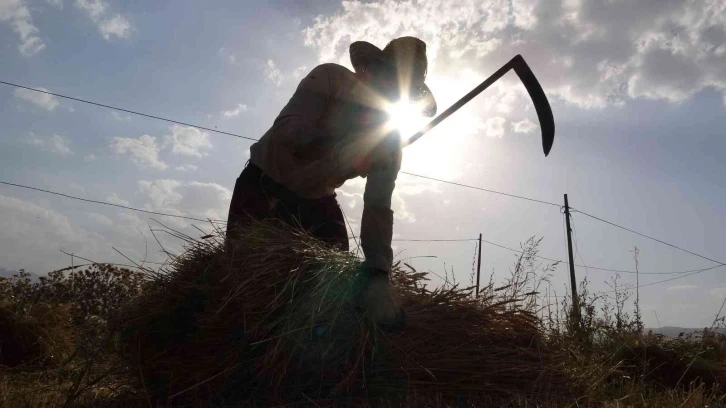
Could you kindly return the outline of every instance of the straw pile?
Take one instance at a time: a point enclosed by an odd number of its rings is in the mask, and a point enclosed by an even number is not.
[[[529,312],[512,307],[511,299],[500,300],[492,290],[476,301],[469,290],[454,288],[431,290],[425,288],[426,274],[396,268],[393,279],[406,313],[406,328],[389,334],[374,327],[356,303],[367,278],[357,259],[349,254],[332,251],[311,237],[269,221],[249,228],[226,252],[220,238],[203,241],[188,239],[189,248],[166,272],[154,276],[154,289],[125,312],[119,323],[126,356],[134,362],[141,386],[158,402],[180,405],[202,401],[218,405],[255,401],[262,404],[322,401],[351,402],[364,399],[392,401],[433,396],[440,399],[509,398],[515,395],[526,399],[561,393],[566,384],[548,352],[543,349],[538,319]]]

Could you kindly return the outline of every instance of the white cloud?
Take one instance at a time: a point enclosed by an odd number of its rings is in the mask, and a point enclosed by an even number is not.
[[[307,72],[308,70],[307,66],[299,66],[301,67],[297,67],[293,72],[292,77],[297,80],[298,79],[302,78]]]
[[[72,183],[68,183],[68,187],[72,189],[80,192],[84,194],[85,196],[86,191],[84,186],[74,183],[70,182]]]
[[[709,289],[709,294],[713,297],[720,299],[726,298],[726,287],[721,287],[723,288],[714,288],[710,290]]]
[[[198,170],[198,166],[190,164],[184,164],[186,165],[182,165],[175,167],[175,170],[185,172],[190,171],[194,171]]]
[[[169,167],[159,156],[162,150],[170,148],[172,153],[180,155],[199,157],[206,156],[212,145],[208,134],[192,127],[174,125],[170,128],[171,134],[165,137],[163,144],[159,145],[155,137],[148,135],[143,135],[137,138],[126,138],[118,137],[114,138],[110,146],[116,154],[129,154],[133,162],[142,167],[156,168],[162,170]],[[192,169],[187,165],[175,168],[183,171]]]
[[[517,122],[512,122],[512,130],[517,133],[529,133],[533,131],[538,128],[538,125],[526,118],[522,120]]]
[[[517,53],[524,56],[549,95],[584,108],[600,108],[611,105],[621,105],[634,98],[664,99],[670,101],[680,101],[705,88],[726,92],[726,4],[721,0],[699,1],[676,1],[646,0],[633,4],[621,1],[601,1],[473,0],[383,0],[367,2],[346,1],[336,14],[316,18],[313,24],[303,30],[305,44],[316,51],[321,62],[337,62],[349,67],[348,44],[363,38],[381,47],[397,36],[415,35],[426,41],[430,64],[429,79],[442,79],[443,86],[432,88],[435,93],[446,93],[446,82],[457,78],[469,66],[483,74],[492,73]],[[507,75],[502,82],[523,92],[514,75]],[[522,108],[532,103],[522,99],[516,108]]]
[[[105,3],[101,0],[76,0],[75,3],[76,7],[84,10],[88,15],[91,19],[95,20],[100,18],[105,12],[107,7]]]
[[[117,248],[132,259],[139,260],[143,259],[146,253],[151,260],[163,260],[156,254],[154,241],[149,239],[148,243],[141,237],[138,228],[148,231],[148,221],[141,221],[134,213],[113,211],[113,215],[105,215],[93,212],[95,207],[88,207],[88,212],[71,216],[50,208],[48,204],[38,204],[13,197],[0,195],[0,213],[13,215],[8,217],[0,217],[0,246],[3,250],[2,261],[5,267],[12,269],[26,268],[32,272],[42,273],[70,265],[70,258],[59,251],[63,250],[101,262],[129,262],[113,251],[112,247]],[[166,237],[160,236],[161,241],[170,248],[176,247]]]
[[[336,192],[339,196],[339,200],[342,204],[347,206],[348,208],[353,209],[363,202],[363,193],[350,193],[342,189],[337,189]]]
[[[88,216],[90,219],[101,225],[105,227],[111,227],[115,225],[115,223],[108,217],[101,214],[95,213],[89,213]]]
[[[683,284],[685,285],[675,285],[667,287],[666,290],[668,292],[678,292],[687,291],[695,289],[699,288],[698,287],[697,285],[687,284]]]
[[[232,196],[232,191],[216,183],[192,182],[184,185],[181,189],[183,198],[181,202],[181,208],[194,214],[201,214],[206,217],[214,219],[226,219],[230,201]]]
[[[154,209],[161,209],[168,210],[180,201],[182,197],[176,190],[183,184],[177,180],[165,179],[159,179],[161,180],[147,181],[139,181],[139,191],[151,201],[150,207]]]
[[[205,152],[213,147],[210,140],[208,133],[200,131],[199,129],[192,127],[175,125],[170,128],[172,134],[166,136],[165,146],[171,145],[173,153],[181,155],[192,156],[201,158],[209,153]]]
[[[45,45],[39,37],[33,36],[28,36],[23,38],[21,44],[18,46],[20,53],[26,56],[31,56],[39,52],[46,47]]]
[[[130,122],[132,119],[130,115],[123,115],[115,111],[111,111],[110,113],[117,121],[124,122]]]
[[[88,154],[89,155],[84,156],[84,161],[89,162],[96,160],[96,156],[92,153]]]
[[[159,155],[160,149],[157,145],[155,136],[143,135],[137,138],[129,138],[115,137],[110,146],[116,154],[130,154],[132,162],[141,167],[148,167],[163,170],[167,168],[167,164],[159,159]]]
[[[246,112],[248,108],[246,104],[244,104],[238,103],[235,109],[223,111],[222,114],[223,116],[228,118],[230,117],[234,117],[238,116],[241,112]]]
[[[27,268],[31,271],[41,273],[64,266],[68,264],[68,258],[60,252],[61,249],[74,253],[82,253],[98,255],[103,247],[105,240],[99,235],[73,225],[68,217],[55,211],[28,201],[24,201],[17,198],[0,195],[0,212],[13,215],[6,217],[0,217],[0,246],[3,250],[3,262],[11,268]]]
[[[75,0],[75,6],[85,12],[90,20],[96,25],[100,33],[105,40],[110,40],[114,37],[121,39],[128,38],[133,29],[130,23],[125,17],[118,13],[112,16],[108,17],[108,4],[102,0]]]
[[[56,7],[61,8],[63,7],[63,3],[62,0],[46,0],[48,4],[49,4]]]
[[[394,193],[392,196],[392,209],[394,213],[394,219],[409,223],[416,223],[416,218],[415,213],[410,209],[408,204],[406,200],[398,193],[394,191]]]
[[[51,152],[60,156],[66,157],[73,154],[73,153],[68,144],[69,142],[67,139],[55,134],[46,139],[37,136],[33,133],[30,133],[27,137],[20,139],[25,143],[39,148],[43,150]]]
[[[53,111],[59,104],[58,99],[54,96],[49,94],[32,91],[27,89],[18,88],[14,90],[13,95],[18,98],[31,103],[39,107],[48,111]],[[36,89],[47,92],[47,89],[40,87]]]
[[[440,194],[441,192],[434,183],[417,179],[399,177],[392,195],[391,206],[394,213],[395,220],[410,223],[415,223],[417,219],[411,204],[413,200],[411,199],[428,192],[435,194]],[[367,180],[360,177],[349,180],[340,188],[335,191],[338,196],[341,204],[351,209],[362,207],[363,201],[363,194]],[[357,222],[353,217],[348,220],[353,224]]]
[[[51,152],[55,153],[62,156],[67,156],[73,154],[68,145],[68,141],[64,138],[58,135],[53,135],[48,142],[48,146]]]
[[[395,219],[414,224],[417,220],[415,213],[415,207],[412,206],[416,197],[428,192],[433,194],[427,196],[432,198],[434,194],[440,194],[441,192],[436,185],[429,181],[407,178],[400,178],[396,181],[396,185],[392,197],[392,207]]]
[[[36,35],[40,32],[32,22],[30,11],[24,0],[2,0],[0,3],[0,22],[5,22],[9,23],[14,32],[18,35],[19,39],[18,49],[23,56],[31,56],[39,52],[45,48],[45,43]]]
[[[533,29],[537,22],[537,17],[535,14],[535,6],[538,4],[537,0],[520,0],[512,2],[513,14],[513,24],[517,27],[529,30]]]
[[[219,50],[219,56],[221,57],[227,62],[232,65],[237,65],[237,57],[235,53],[233,52],[228,51],[225,47],[221,47]]]
[[[110,40],[112,36],[119,38],[128,38],[131,33],[131,25],[128,20],[119,14],[117,14],[111,18],[105,19],[97,23],[99,30],[105,40]]]
[[[486,120],[484,127],[485,134],[490,137],[496,137],[501,138],[504,134],[504,128],[505,118],[498,116],[492,117]]]
[[[149,181],[145,180],[139,181],[139,191],[148,201],[145,207],[150,210],[167,212],[173,214],[190,216],[200,218],[208,218],[217,220],[226,219],[229,203],[232,195],[231,191],[224,187],[214,183],[190,182],[183,182],[171,179],[161,179]]]
[[[109,196],[108,196],[106,200],[111,203],[119,205],[128,206],[130,205],[130,202],[125,200],[120,197],[115,193],[114,193]]]
[[[271,58],[266,63],[264,71],[266,78],[279,87],[282,83],[283,77],[280,71],[277,67],[275,63]]]
[[[41,148],[45,146],[45,140],[36,136],[35,133],[31,133],[25,138],[21,138],[21,142],[22,141],[33,146],[40,147],[42,147]]]

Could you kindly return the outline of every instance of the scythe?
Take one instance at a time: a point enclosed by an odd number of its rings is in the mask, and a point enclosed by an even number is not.
[[[437,116],[411,137],[405,143],[404,147],[413,143],[441,122],[447,118],[499,79],[510,70],[513,69],[524,85],[534,104],[540,125],[543,150],[546,157],[549,153],[554,142],[555,128],[554,120],[550,105],[542,88],[534,74],[521,55],[517,55],[479,85],[446,110]]]

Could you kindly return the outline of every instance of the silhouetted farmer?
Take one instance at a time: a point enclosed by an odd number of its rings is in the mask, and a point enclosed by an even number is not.
[[[364,296],[364,306],[378,323],[392,323],[398,319],[398,310],[391,296],[390,272],[393,256],[391,246],[393,217],[391,198],[401,161],[401,147],[399,133],[387,126],[388,116],[386,107],[404,97],[418,104],[426,116],[433,116],[437,110],[435,100],[424,82],[427,70],[426,44],[417,38],[404,37],[393,40],[382,50],[367,42],[356,42],[350,45],[350,57],[355,73],[337,64],[322,64],[313,69],[301,82],[292,97],[263,137],[251,147],[251,158],[236,183],[229,211],[227,239],[234,239],[236,229],[245,227],[246,216],[258,219],[277,218],[296,226],[300,226],[316,237],[342,250],[349,250],[349,244],[345,220],[335,197],[335,189],[343,185],[345,181],[359,176],[367,178],[363,199],[364,203],[360,236],[366,266],[372,274]]]

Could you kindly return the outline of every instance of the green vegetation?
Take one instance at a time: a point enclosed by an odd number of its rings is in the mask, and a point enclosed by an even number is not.
[[[260,223],[225,252],[221,235],[200,240],[176,234],[187,243],[185,252],[157,271],[142,266],[133,270],[99,264],[56,271],[34,283],[23,271],[12,279],[0,279],[0,407],[331,406],[394,406],[628,407],[687,407],[726,406],[726,337],[714,329],[673,339],[644,332],[636,302],[631,313],[628,295],[616,288],[610,298],[587,294],[587,281],[580,286],[579,313],[572,313],[568,297],[552,304],[541,292],[555,266],[536,264],[538,240],[526,240],[505,284],[489,282],[476,299],[472,291],[448,279],[442,288],[429,289],[426,275],[404,264],[396,265],[393,277],[408,318],[404,331],[384,332],[370,324],[356,303],[366,278],[354,256],[330,251],[309,237],[272,224]]]

